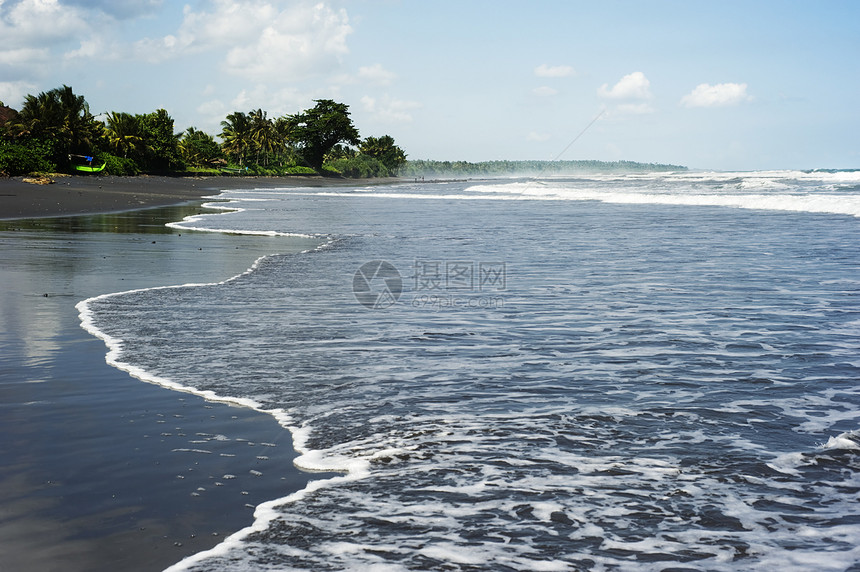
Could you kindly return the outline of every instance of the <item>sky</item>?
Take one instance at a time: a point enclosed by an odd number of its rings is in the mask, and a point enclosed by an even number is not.
[[[513,1],[490,0],[188,0],[0,0],[0,101],[19,109],[24,96],[67,85],[86,98],[94,115],[114,111],[147,113],[164,107],[179,131],[192,126],[217,136],[226,114],[262,108],[271,118],[313,107],[315,99],[331,99],[347,104],[362,137],[390,134],[411,159],[458,160],[623,160],[680,164],[691,168],[722,170],[860,168],[860,2],[853,0]]]

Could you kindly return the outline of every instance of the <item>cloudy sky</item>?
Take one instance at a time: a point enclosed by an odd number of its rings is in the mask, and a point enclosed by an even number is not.
[[[25,96],[67,84],[86,97],[94,114],[110,111],[146,112],[167,108],[180,130],[191,125],[217,135],[220,122],[230,112],[261,108],[276,116],[312,107],[314,99],[329,98],[348,104],[362,136],[391,134],[411,158],[473,161],[503,159],[588,159],[666,162],[707,169],[860,168],[860,2],[853,0],[586,1],[420,0],[187,0],[0,0],[0,101],[17,109]]]

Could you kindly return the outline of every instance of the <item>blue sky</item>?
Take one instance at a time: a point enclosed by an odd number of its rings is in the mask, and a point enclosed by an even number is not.
[[[330,98],[348,104],[362,136],[391,134],[411,158],[447,160],[590,159],[677,163],[699,169],[860,168],[860,1],[550,1],[523,2],[460,0],[366,0],[309,2],[268,0],[0,0],[0,101],[18,108],[24,96],[67,84],[86,97],[94,114],[115,110],[142,113],[165,107],[180,130],[191,125],[217,135],[220,122],[228,113],[262,108],[274,117],[312,107],[313,99]]]

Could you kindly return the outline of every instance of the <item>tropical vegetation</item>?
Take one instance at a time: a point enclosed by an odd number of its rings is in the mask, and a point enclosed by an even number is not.
[[[399,173],[403,176],[414,177],[489,177],[518,175],[557,176],[593,173],[630,173],[653,172],[686,171],[687,167],[679,165],[625,161],[573,160],[563,161],[490,161],[482,162],[411,160],[406,163]]]
[[[78,164],[105,164],[105,172],[113,175],[203,173],[270,175],[310,174],[357,177],[383,177],[396,175],[406,156],[390,136],[361,138],[351,119],[348,106],[328,99],[316,100],[313,108],[291,115],[272,118],[262,109],[231,112],[221,123],[221,132],[215,136],[191,127],[179,133],[175,132],[174,121],[164,108],[142,115],[114,110],[97,117],[92,114],[85,99],[66,85],[59,88],[26,97],[19,112],[0,103],[0,174],[14,175],[37,171],[73,171]]]
[[[558,175],[587,172],[632,172],[685,170],[683,166],[651,163],[586,161],[495,161],[483,162],[410,160],[390,135],[361,137],[351,118],[348,105],[328,99],[316,100],[313,108],[273,118],[263,109],[230,112],[221,123],[221,131],[215,136],[192,127],[178,133],[168,112],[162,108],[144,115],[115,111],[94,116],[83,96],[74,93],[71,87],[64,85],[59,88],[26,97],[19,111],[0,104],[0,176],[53,171],[72,172],[77,164],[104,165],[103,173],[118,175],[135,175],[140,173],[189,174],[306,175],[342,176],[354,178],[399,176],[414,177],[487,177],[530,174],[539,175]]]

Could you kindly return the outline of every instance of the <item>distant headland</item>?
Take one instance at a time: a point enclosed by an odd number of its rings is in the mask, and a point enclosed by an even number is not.
[[[326,99],[315,100],[314,108],[271,119],[263,109],[229,113],[221,123],[220,142],[212,135],[191,127],[180,133],[174,131],[174,121],[164,108],[143,115],[115,111],[94,116],[83,96],[65,86],[26,97],[19,111],[0,103],[0,175],[13,176],[34,173],[57,173],[123,176],[142,174],[180,176],[242,175],[247,176],[319,176],[333,178],[427,177],[434,178],[461,178],[524,175],[559,175],[583,173],[626,173],[679,171],[687,168],[679,165],[617,161],[576,160],[572,161],[489,161],[485,162],[410,160],[390,135],[361,137],[351,119],[348,105]]]
[[[679,165],[625,161],[576,160],[522,160],[514,161],[500,160],[479,162],[421,160],[407,160],[398,173],[404,177],[490,177],[524,175],[555,176],[583,174],[610,173],[617,174],[632,173],[688,171],[688,167]]]

